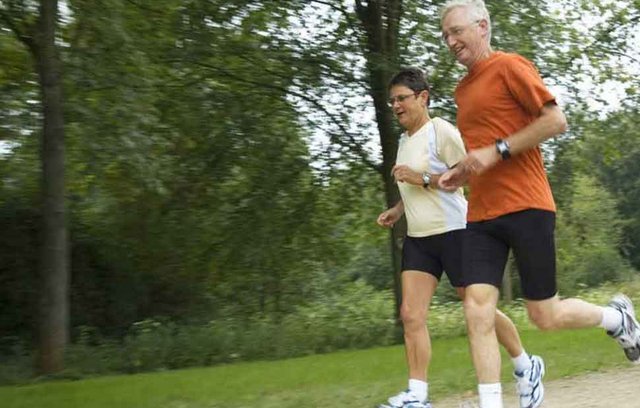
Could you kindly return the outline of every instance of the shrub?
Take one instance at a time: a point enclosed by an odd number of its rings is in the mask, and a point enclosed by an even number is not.
[[[343,290],[298,308],[292,313],[279,319],[272,316],[256,316],[247,320],[229,318],[202,325],[183,325],[161,319],[150,319],[135,323],[122,340],[105,339],[95,328],[79,327],[76,331],[75,341],[67,350],[66,370],[61,377],[69,378],[112,373],[127,373],[219,364],[242,360],[279,359],[351,348],[363,348],[393,344],[396,327],[392,315],[394,304],[391,293],[377,291],[361,281],[342,286]],[[461,303],[435,298],[429,314],[429,328],[432,338],[459,336],[466,333]],[[25,381],[31,371],[33,358],[17,338],[2,338],[4,356],[0,360],[0,384],[12,384]],[[640,280],[620,283],[608,283],[596,289],[585,289],[577,292],[578,297],[596,304],[605,304],[617,292],[626,292],[640,305]],[[518,300],[510,304],[499,306],[520,329],[531,328],[523,301]]]

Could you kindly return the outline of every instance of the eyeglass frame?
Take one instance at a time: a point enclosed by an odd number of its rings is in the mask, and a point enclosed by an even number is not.
[[[415,91],[411,94],[397,95],[393,97],[389,97],[386,102],[389,107],[393,107],[395,103],[396,102],[401,103],[403,102],[411,96],[416,96],[420,95],[423,91],[429,91],[426,89],[421,89],[423,90]]]
[[[479,19],[471,22],[465,25],[459,26],[455,26],[451,29],[449,33],[443,32],[441,35],[441,41],[446,45],[448,45],[448,41],[449,37],[453,35],[453,36],[457,38],[459,36],[467,29],[473,25],[476,24],[480,23],[484,19]]]

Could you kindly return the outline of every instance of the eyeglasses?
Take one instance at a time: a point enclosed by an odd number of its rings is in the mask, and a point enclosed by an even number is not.
[[[456,38],[463,34],[465,30],[475,24],[479,23],[482,20],[476,20],[466,25],[460,26],[455,26],[451,28],[447,33],[447,31],[443,31],[442,36],[441,38],[444,44],[448,44],[448,39],[452,36]]]
[[[411,94],[399,95],[398,95],[394,97],[391,97],[387,99],[387,103],[389,107],[393,107],[393,106],[397,100],[398,104],[403,102],[408,98],[412,96],[416,96],[420,94],[423,91],[417,91]]]

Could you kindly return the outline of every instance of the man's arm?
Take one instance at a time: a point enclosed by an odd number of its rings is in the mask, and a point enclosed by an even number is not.
[[[554,103],[548,103],[542,107],[539,117],[525,127],[504,139],[509,144],[509,151],[512,156],[535,147],[549,138],[554,137],[564,132],[567,128],[567,124],[565,116],[561,109]],[[495,144],[492,144],[483,148],[471,151],[460,164],[468,171],[477,174],[481,174],[503,159],[497,150]]]
[[[554,103],[547,103],[541,109],[540,116],[528,125],[504,139],[508,143],[510,156],[516,155],[537,146],[541,143],[566,131],[567,127],[566,117],[560,108]],[[471,174],[481,174],[502,160],[502,156],[498,151],[495,144],[491,145],[469,152],[465,158],[454,168],[443,174],[438,187],[448,191],[454,190],[465,184]]]
[[[554,103],[547,103],[541,109],[540,116],[526,127],[509,136],[505,140],[509,145],[511,155],[516,155],[532,148],[551,138],[556,136],[566,131],[567,127],[567,123],[566,118],[561,108]]]

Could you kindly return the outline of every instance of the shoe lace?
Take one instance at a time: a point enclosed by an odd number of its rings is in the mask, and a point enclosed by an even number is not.
[[[432,408],[432,405],[427,401],[423,402],[412,402],[404,406],[404,408]]]
[[[632,336],[635,332],[637,328],[636,327],[634,320],[628,311],[625,309],[623,310],[619,310],[622,316],[622,320],[620,328],[612,334],[614,338],[619,338],[623,336]]]
[[[411,393],[409,389],[407,389],[388,399],[391,404],[396,405],[404,404],[405,402],[418,401],[418,399]]]
[[[531,383],[525,378],[518,378],[516,383],[516,387],[519,395],[529,395],[533,391],[533,387]]]
[[[530,380],[531,377],[535,368],[534,366],[530,369],[526,370],[520,374],[515,374],[516,380],[516,388],[519,395],[530,395],[533,391],[533,384]]]

